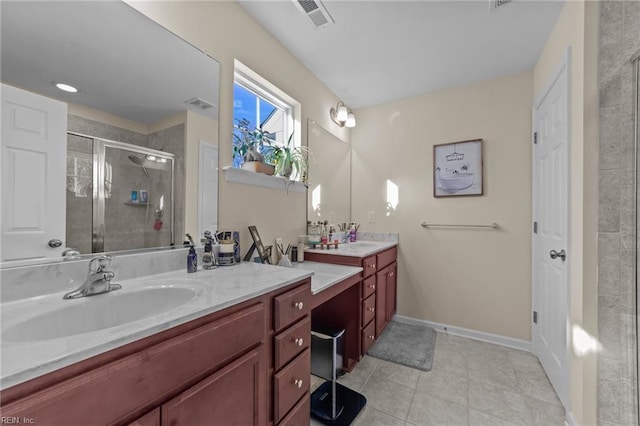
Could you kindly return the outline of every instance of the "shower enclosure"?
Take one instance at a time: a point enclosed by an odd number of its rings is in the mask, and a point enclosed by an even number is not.
[[[175,158],[173,154],[126,143],[96,137],[68,131],[67,156],[67,184],[66,245],[78,250],[83,254],[174,245],[174,166]]]

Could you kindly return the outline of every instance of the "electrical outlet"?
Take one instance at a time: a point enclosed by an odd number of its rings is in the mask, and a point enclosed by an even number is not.
[[[375,223],[375,212],[373,211],[369,211],[368,214],[368,223]]]

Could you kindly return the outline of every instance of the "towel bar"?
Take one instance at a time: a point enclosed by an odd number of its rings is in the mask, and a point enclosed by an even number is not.
[[[424,222],[420,225],[423,227],[454,227],[477,228],[484,228],[499,229],[500,226],[495,222],[489,225],[485,225],[463,224],[436,224]]]

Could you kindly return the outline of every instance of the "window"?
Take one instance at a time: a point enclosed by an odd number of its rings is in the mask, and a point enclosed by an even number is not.
[[[297,146],[301,145],[300,129],[300,104],[288,95],[241,63],[236,59],[234,77],[234,134],[240,137],[242,128],[249,131],[260,129],[268,134],[269,143],[285,145],[290,137],[293,133],[292,145]],[[233,167],[240,168],[243,162],[242,155],[234,151]],[[238,143],[238,139],[234,137],[234,146]]]

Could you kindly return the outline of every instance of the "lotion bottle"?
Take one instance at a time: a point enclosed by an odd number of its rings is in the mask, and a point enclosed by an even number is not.
[[[197,272],[197,254],[193,245],[191,245],[189,251],[187,258],[187,271],[188,273],[192,273]]]

